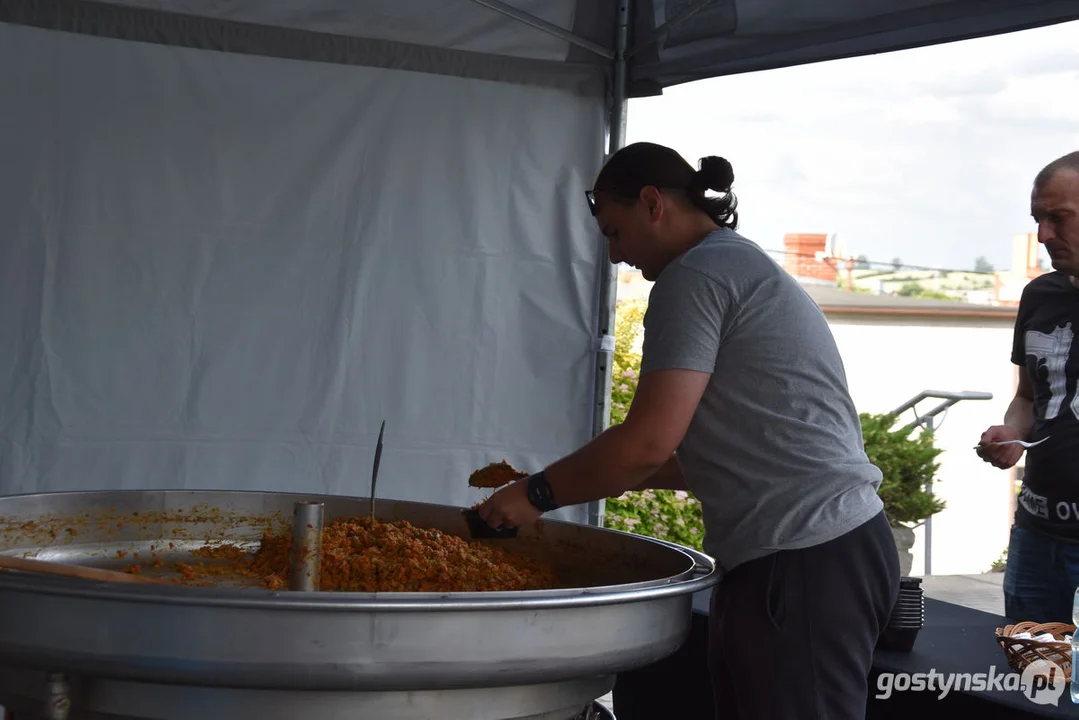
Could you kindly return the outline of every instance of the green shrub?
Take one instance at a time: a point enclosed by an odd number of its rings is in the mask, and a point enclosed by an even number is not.
[[[937,459],[943,450],[934,446],[934,436],[931,430],[909,431],[895,429],[896,417],[891,414],[862,414],[860,416],[865,449],[870,461],[882,471],[883,479],[879,494],[884,503],[886,514],[891,524],[908,526],[920,522],[944,509],[945,505],[927,486],[934,479],[939,466]]]

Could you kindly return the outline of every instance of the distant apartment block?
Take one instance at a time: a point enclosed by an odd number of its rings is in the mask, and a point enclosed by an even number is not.
[[[859,268],[854,258],[835,246],[835,236],[821,233],[788,233],[784,238],[782,266],[803,285],[839,287],[846,291],[857,291],[883,295],[899,295],[929,292],[938,297],[972,304],[1011,307],[1017,306],[1024,287],[1030,280],[1047,271],[1040,263],[1040,247],[1035,233],[1022,233],[1014,236],[1011,269],[991,272],[919,270],[900,268]]]

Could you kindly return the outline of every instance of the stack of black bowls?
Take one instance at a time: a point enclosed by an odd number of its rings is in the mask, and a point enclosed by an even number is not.
[[[882,633],[877,645],[880,649],[904,652],[911,652],[920,629],[924,626],[924,597],[920,578],[906,578],[901,578],[899,594],[888,623]]]

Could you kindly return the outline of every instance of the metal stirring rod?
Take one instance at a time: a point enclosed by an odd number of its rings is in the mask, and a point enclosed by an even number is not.
[[[294,591],[314,592],[319,590],[321,583],[321,545],[324,517],[324,504],[320,502],[301,501],[294,503],[290,565],[290,589]]]

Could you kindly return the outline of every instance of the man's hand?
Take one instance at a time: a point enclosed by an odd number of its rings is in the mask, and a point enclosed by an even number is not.
[[[982,459],[1001,469],[1008,469],[1016,464],[1024,452],[1024,447],[1014,444],[1001,446],[990,443],[1012,440],[1030,440],[1033,421],[1033,399],[1034,395],[1033,384],[1025,368],[1019,368],[1018,373],[1018,388],[1005,414],[1004,424],[991,427],[982,434],[979,446],[976,451]]]
[[[508,485],[497,492],[485,501],[477,510],[479,515],[493,528],[505,527],[509,528],[518,527],[530,524],[538,520],[542,513],[530,503],[527,497],[527,483],[523,480],[519,480]]]
[[[982,434],[979,446],[976,451],[980,458],[1000,469],[1008,469],[1015,465],[1023,454],[1024,448],[1018,444],[1002,445],[995,445],[991,443],[1012,440],[1019,440],[1023,439],[1015,429],[1008,425],[998,425],[989,428]]]

